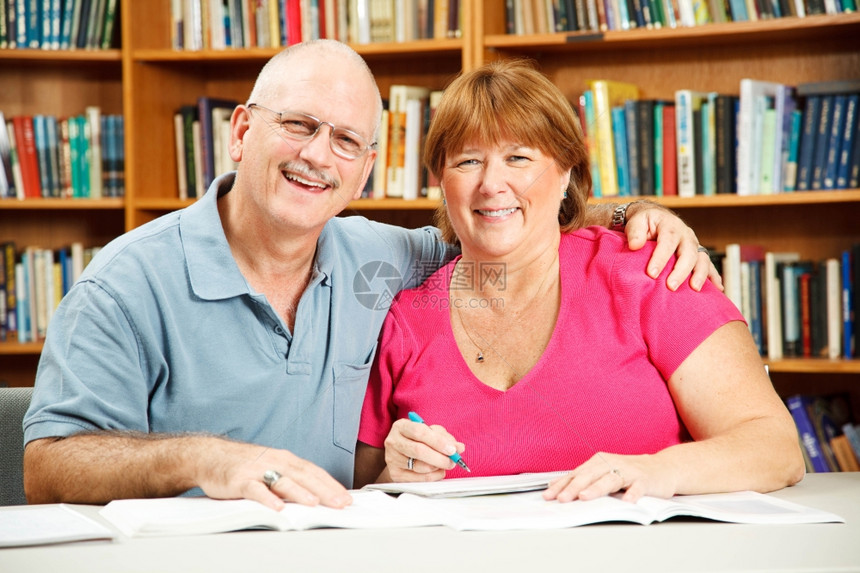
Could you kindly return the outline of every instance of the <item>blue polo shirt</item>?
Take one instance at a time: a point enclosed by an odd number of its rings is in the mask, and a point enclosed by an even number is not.
[[[251,289],[234,261],[218,215],[217,198],[232,189],[233,173],[217,179],[204,197],[186,209],[167,214],[112,241],[93,260],[53,314],[39,365],[31,406],[24,420],[25,442],[44,437],[67,436],[87,430],[129,430],[164,433],[203,432],[290,451],[321,466],[348,488],[352,484],[353,461],[360,411],[380,329],[392,296],[402,288],[413,288],[454,254],[431,227],[413,230],[372,222],[362,217],[332,218],[319,238],[312,277],[299,302],[293,333],[263,296]]]

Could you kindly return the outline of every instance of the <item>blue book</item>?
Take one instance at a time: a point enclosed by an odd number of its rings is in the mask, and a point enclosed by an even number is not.
[[[842,280],[842,308],[843,330],[843,354],[845,359],[851,359],[854,353],[853,312],[854,314],[852,292],[851,251],[847,249],[842,252],[841,262]]]
[[[821,112],[818,125],[816,128],[815,143],[815,151],[813,159],[811,189],[814,190],[822,190],[824,181],[824,174],[826,167],[828,147],[830,138],[830,130],[833,113],[833,95],[823,95],[821,101]]]
[[[807,98],[803,121],[798,159],[798,170],[796,186],[797,191],[809,191],[812,187],[813,164],[817,129],[821,115],[822,96],[810,94]]]
[[[15,28],[16,43],[18,48],[29,48],[27,29],[28,27],[28,12],[29,2],[26,0],[20,0],[16,3],[14,3],[15,15]]]
[[[848,97],[844,94],[838,94],[833,96],[832,109],[832,113],[829,130],[826,159],[823,176],[822,189],[834,189],[836,186],[836,180],[838,164],[845,127],[845,109]]]
[[[653,162],[654,196],[664,196],[663,183],[663,171],[664,167],[663,162],[664,133],[663,128],[663,110],[665,103],[661,101],[655,101],[653,111],[653,139],[654,143],[653,148],[654,153]]]
[[[118,197],[124,197],[125,193],[125,184],[124,171],[125,161],[124,138],[124,115],[116,115],[116,149],[117,153],[116,164],[117,173],[116,192]]]
[[[844,116],[845,120],[842,141],[839,154],[835,189],[846,189],[849,185],[851,162],[858,130],[858,105],[860,105],[860,94],[850,94],[847,99]]]
[[[776,91],[774,102],[776,113],[776,125],[773,163],[772,192],[778,192],[784,188],[783,178],[785,166],[788,160],[793,112],[796,108],[796,101],[794,95],[794,87],[780,84]]]
[[[616,167],[618,182],[619,196],[630,196],[629,175],[630,170],[627,146],[625,111],[623,106],[616,106],[611,109],[612,120],[613,140],[617,166]]]
[[[808,397],[800,395],[793,395],[787,399],[787,405],[796,425],[801,442],[807,455],[806,456],[811,466],[811,470],[815,472],[829,472],[830,469],[825,459],[811,419],[808,412],[807,405],[812,402]]]
[[[28,3],[27,12],[27,45],[31,48],[38,49],[42,47],[42,25],[43,19],[42,8],[42,4],[41,0],[20,0]]]
[[[746,21],[749,19],[746,8],[746,3],[742,0],[729,0],[729,5],[731,17],[731,21],[736,22]]]
[[[629,173],[628,181],[631,196],[639,196],[641,192],[639,176],[640,170],[638,134],[637,123],[637,109],[635,100],[627,100],[624,105],[626,125],[627,145]]]
[[[761,280],[762,274],[762,261],[756,260],[751,260],[746,263],[749,265],[749,279],[750,307],[749,327],[753,338],[760,354],[765,356],[766,352],[764,341],[764,334],[762,318],[762,284]]]
[[[796,189],[797,182],[798,156],[803,112],[796,109],[792,111],[788,147],[788,154],[785,165],[783,175],[783,191],[790,192]]]
[[[33,116],[33,121],[34,135],[42,198],[51,197],[52,184],[50,174],[50,159],[46,121],[46,116],[40,114]]]
[[[59,43],[59,49],[66,50],[70,48],[70,44],[71,32],[74,15],[75,6],[79,4],[76,0],[65,0],[61,19]]]

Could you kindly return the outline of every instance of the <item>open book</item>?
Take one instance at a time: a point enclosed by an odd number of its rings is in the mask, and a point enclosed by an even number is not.
[[[56,505],[22,506],[7,507],[0,511],[0,548],[5,547],[27,546],[90,540],[112,540],[117,536],[114,532],[64,504]]]
[[[540,491],[507,494],[439,499],[404,493],[396,498],[377,490],[352,491],[354,503],[342,510],[289,504],[279,513],[249,500],[215,500],[207,498],[167,498],[111,501],[100,513],[127,536],[184,535],[212,533],[245,529],[300,530],[325,527],[346,528],[386,528],[442,525],[459,530],[499,530],[564,528],[613,521],[647,524],[679,516],[690,516],[735,523],[778,524],[845,522],[840,516],[753,492],[745,492],[691,496],[677,496],[668,500],[645,497],[634,505],[615,496],[565,503],[543,500]]]
[[[551,481],[570,472],[568,470],[542,473],[528,473],[513,475],[455,478],[441,480],[433,482],[400,482],[371,484],[367,485],[362,489],[369,490],[379,490],[394,494],[409,493],[426,497],[442,498],[447,497],[460,497],[541,490],[546,489]]]

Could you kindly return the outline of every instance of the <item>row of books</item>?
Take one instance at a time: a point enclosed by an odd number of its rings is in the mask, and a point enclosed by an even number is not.
[[[119,0],[0,0],[0,49],[35,49],[52,50],[107,49],[119,46]]]
[[[76,242],[65,248],[55,250],[29,246],[17,251],[15,242],[0,243],[0,341],[15,340],[22,342],[31,342],[44,339],[47,328],[54,311],[62,298],[68,291],[100,247],[85,248],[82,243]]]
[[[860,129],[860,79],[804,84],[795,87],[779,83],[743,78],[739,85],[739,95],[683,89],[677,90],[673,100],[642,99],[637,85],[618,81],[592,80],[579,100],[579,110],[591,160],[594,196],[678,195],[684,197],[730,193],[749,195],[815,190],[857,188],[860,184],[860,146],[856,143]]]
[[[806,465],[807,472],[812,473],[843,471],[860,471],[860,426],[854,423],[849,398],[845,393],[829,395],[809,395],[799,394],[791,396],[785,401],[794,419]]]
[[[442,94],[441,91],[413,85],[395,84],[390,87],[388,100],[384,100],[384,106],[377,145],[377,157],[374,169],[362,195],[368,198],[398,198],[409,200],[421,197],[441,199],[441,189],[437,180],[429,174],[422,161],[424,140],[433,113]]]
[[[195,198],[203,195],[216,176],[234,170],[236,166],[229,154],[230,134],[230,118],[238,102],[233,100],[201,96],[196,103],[181,106],[174,114],[174,127],[177,170],[177,183],[180,199]]]
[[[460,37],[461,33],[459,0],[272,0],[171,0],[171,35],[173,49],[190,50],[285,46],[320,38],[327,38],[357,44],[380,42],[400,42],[421,39]]]
[[[385,99],[376,149],[377,156],[374,168],[362,194],[366,198],[388,198],[415,199],[419,197],[441,198],[441,189],[422,164],[422,147],[431,114],[442,92],[420,86],[395,84],[390,87],[389,97]],[[238,102],[233,100],[202,96],[193,104],[184,105],[174,113],[174,124],[177,183],[179,197],[183,199],[200,197],[218,174],[234,170],[237,166],[229,154],[230,132],[230,117]]]
[[[802,17],[819,14],[834,14],[857,11],[856,0],[506,0],[506,30],[508,34],[537,34],[557,32],[625,30],[640,28],[689,27],[712,23],[752,21],[788,17]]]
[[[0,199],[61,198],[95,198],[124,196],[124,121],[121,115],[102,114],[99,106],[88,106],[83,114],[60,118],[50,115],[18,115],[7,118],[0,110]]]
[[[804,258],[797,252],[770,252],[759,246],[748,244],[728,244],[724,253],[712,254],[721,269],[726,294],[744,315],[761,354],[774,361],[789,357],[844,359],[860,358],[856,343],[856,334],[860,328],[860,313],[855,312],[860,305],[860,242],[843,251],[840,256],[815,261]]]

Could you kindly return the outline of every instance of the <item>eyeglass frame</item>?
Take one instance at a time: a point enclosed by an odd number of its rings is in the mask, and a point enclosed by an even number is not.
[[[369,143],[367,139],[355,131],[339,126],[337,126],[330,122],[321,120],[316,117],[306,113],[289,110],[277,111],[257,103],[247,103],[246,106],[250,111],[253,108],[261,108],[273,114],[278,118],[276,122],[281,132],[287,137],[300,141],[309,141],[314,139],[324,124],[330,126],[329,139],[329,146],[333,153],[344,159],[353,160],[361,158],[369,151],[377,146],[378,142]],[[306,136],[291,133],[284,129],[281,119],[285,113],[309,119],[316,123],[316,127],[313,132]],[[354,156],[346,154],[342,150],[338,149],[335,143],[335,132],[344,133],[363,145],[359,154]]]

